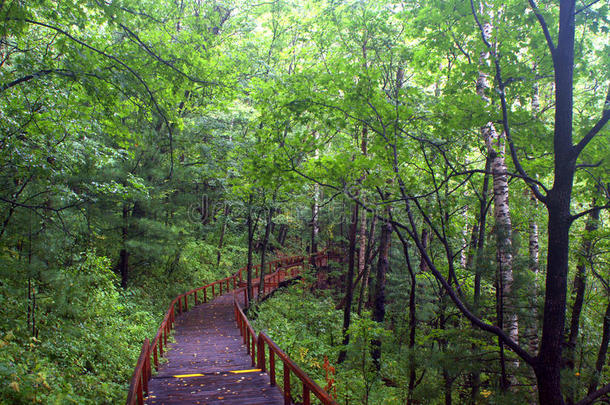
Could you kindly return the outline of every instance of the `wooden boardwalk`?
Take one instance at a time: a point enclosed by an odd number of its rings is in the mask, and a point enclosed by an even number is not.
[[[264,405],[285,404],[282,394],[278,386],[271,386],[267,374],[254,368],[235,321],[233,302],[233,293],[227,293],[207,303],[199,305],[182,314],[176,318],[174,338],[176,342],[169,344],[166,363],[160,365],[158,373],[149,381],[149,394],[145,401],[148,405],[179,404],[193,404],[210,405],[215,404]]]

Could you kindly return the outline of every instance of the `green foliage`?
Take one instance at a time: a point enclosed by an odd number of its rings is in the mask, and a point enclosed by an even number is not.
[[[30,327],[21,316],[2,326],[3,335],[0,341],[0,371],[3,383],[0,388],[1,396],[7,403],[113,403],[121,401],[125,396],[126,383],[130,377],[142,336],[153,334],[154,322],[159,316],[142,305],[133,292],[118,290],[116,283],[116,276],[111,270],[107,259],[89,251],[75,258],[75,264],[65,269],[60,269],[48,280],[33,288],[37,297],[37,304],[30,316],[36,319],[36,336],[32,336]],[[13,299],[2,302],[2,307],[9,313],[22,314],[33,309],[25,307],[26,301]],[[27,292],[28,285],[22,277],[3,284],[4,289],[12,288]],[[1,295],[5,297],[15,297],[12,293]]]
[[[302,253],[310,243],[316,206],[319,246],[346,247],[351,201],[358,197],[368,213],[391,213],[395,223],[431,230],[428,252],[440,274],[459,287],[460,299],[487,323],[497,323],[497,245],[489,196],[480,196],[487,153],[479,128],[493,121],[501,133],[503,96],[516,154],[529,177],[552,189],[555,87],[552,60],[535,14],[524,2],[488,0],[479,18],[493,20],[490,63],[479,63],[486,50],[469,2],[283,0],[257,3],[217,0],[202,2],[8,0],[0,2],[0,321],[0,395],[5,403],[120,403],[142,337],[151,335],[169,299],[182,292],[231,273],[244,264],[249,241],[258,259],[268,213],[273,209],[271,250]],[[385,325],[372,324],[368,308],[353,321],[347,362],[338,369],[340,400],[375,404],[406,402],[406,398],[431,403],[469,400],[472,373],[481,372],[480,401],[509,404],[516,392],[500,393],[497,341],[473,331],[423,264],[414,246],[404,247],[411,258],[410,270],[394,235],[388,275]],[[260,306],[257,321],[323,385],[323,356],[335,359],[339,350],[341,316],[335,305],[343,298],[345,267],[334,264],[326,276],[329,290],[312,296],[304,287],[290,289]],[[608,2],[578,4],[573,137],[576,143],[599,121],[610,77]],[[513,237],[514,302],[521,323],[539,328],[543,316],[544,272],[531,273],[528,235],[534,222],[540,230],[540,269],[546,268],[547,220],[542,204],[534,204],[506,144]],[[588,281],[577,349],[579,376],[564,372],[565,387],[581,398],[593,373],[608,296],[608,230],[604,228],[571,242],[571,269],[585,265]],[[579,157],[571,209],[578,213],[608,199],[609,149],[607,124]],[[555,41],[559,15],[557,3],[538,1]],[[376,336],[382,339],[382,365],[379,374],[371,365],[368,341]],[[481,201],[488,208],[482,248],[474,247]],[[476,92],[476,80],[484,73],[490,82],[485,101]],[[525,388],[533,381],[522,363],[514,375]],[[478,307],[474,308],[475,277],[481,277]],[[247,217],[256,222],[252,240],[248,240]],[[574,222],[573,235],[585,234],[583,221]],[[412,297],[416,303],[415,320],[407,312]],[[416,329],[414,346],[408,343],[411,324]],[[374,254],[377,234],[368,235]],[[417,236],[397,227],[409,241]],[[408,390],[413,369],[417,385]],[[409,295],[414,278],[417,287],[414,298]],[[580,246],[591,241],[590,253]]]

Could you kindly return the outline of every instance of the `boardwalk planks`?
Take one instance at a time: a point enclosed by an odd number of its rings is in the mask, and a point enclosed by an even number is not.
[[[250,358],[238,330],[235,325],[232,293],[227,293],[208,303],[197,306],[176,319],[175,342],[169,344],[166,363],[161,365],[158,372],[149,383],[149,395],[145,402],[150,405],[173,404],[270,404],[283,404],[283,398],[279,388],[270,386],[269,376],[265,373],[252,368]]]

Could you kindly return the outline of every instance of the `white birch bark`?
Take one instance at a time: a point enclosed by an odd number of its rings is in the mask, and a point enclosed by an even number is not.
[[[513,285],[512,226],[509,202],[508,172],[505,160],[505,134],[498,134],[492,122],[488,122],[480,131],[487,148],[487,152],[491,161],[491,169],[493,181],[494,203],[494,214],[496,234],[498,277],[500,292],[500,303],[503,309],[502,327],[514,341],[518,342],[519,336],[518,319],[513,297]],[[476,87],[477,93],[484,101],[489,102],[486,92],[490,87],[488,76],[484,69],[489,65],[491,55],[490,52],[482,52],[479,59],[480,69]],[[493,26],[490,22],[486,22],[483,27],[483,35],[488,43],[493,43],[492,36]]]
[[[540,266],[539,259],[539,233],[538,224],[536,220],[535,213],[537,209],[537,200],[533,193],[529,188],[526,192],[529,196],[532,212],[530,213],[528,227],[528,236],[529,270],[533,273],[534,279],[530,289],[530,307],[531,319],[528,324],[526,332],[530,353],[537,353],[538,347],[538,321],[537,323],[538,314],[536,302],[536,298],[538,293],[538,279]],[[538,114],[540,106],[539,88],[536,81],[533,86],[532,100],[531,105],[532,109],[532,113],[535,117]]]

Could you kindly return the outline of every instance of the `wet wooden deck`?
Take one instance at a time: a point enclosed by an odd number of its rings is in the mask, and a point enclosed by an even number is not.
[[[212,301],[195,307],[177,317],[174,336],[176,342],[169,345],[169,350],[166,357],[168,361],[160,366],[157,374],[153,376],[149,383],[149,394],[145,401],[147,405],[182,404],[271,405],[284,403],[282,394],[276,386],[270,386],[268,375],[253,367],[245,346],[235,323],[233,308],[233,294],[229,293],[216,298]]]

